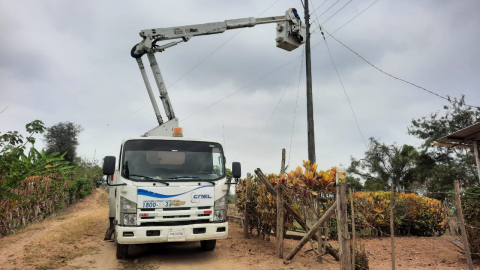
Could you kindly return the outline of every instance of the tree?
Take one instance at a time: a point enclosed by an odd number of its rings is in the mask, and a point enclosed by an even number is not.
[[[364,187],[361,182],[359,178],[356,178],[351,176],[347,176],[346,180],[347,184],[350,184],[350,188],[351,186],[353,192],[363,191],[364,189]]]
[[[47,154],[58,152],[62,153],[67,152],[65,156],[65,160],[73,163],[76,157],[76,149],[78,145],[78,137],[79,133],[83,130],[82,127],[71,122],[61,122],[57,124],[48,128],[46,133],[44,135],[44,139],[46,146],[46,150]]]
[[[450,134],[474,124],[480,122],[480,109],[474,109],[465,104],[465,97],[463,96],[459,100],[449,98],[450,106],[444,106],[444,114],[437,112],[432,114],[428,117],[424,117],[412,120],[412,124],[407,131],[410,134],[424,141],[421,147],[424,158],[424,163],[427,169],[422,170],[423,175],[428,175],[426,183],[427,190],[432,192],[447,192],[453,189],[453,184],[456,179],[461,180],[462,185],[466,187],[474,185],[478,182],[478,178],[474,154],[470,149],[438,146],[432,146],[431,143],[446,135]],[[439,198],[444,197],[441,193],[435,197]]]
[[[358,160],[352,157],[350,166],[347,171],[359,176],[365,180],[365,189],[375,191],[389,189],[389,184],[393,182],[397,190],[406,190],[415,179],[416,166],[419,154],[413,146],[408,145],[404,145],[400,147],[394,144],[388,145],[381,143],[373,138],[370,138],[369,148],[365,153],[365,158]]]
[[[226,168],[226,177],[229,182],[231,182],[232,178],[232,173],[230,169],[228,168]]]

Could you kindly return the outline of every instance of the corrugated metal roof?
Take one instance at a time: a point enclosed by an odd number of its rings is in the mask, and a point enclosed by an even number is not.
[[[445,143],[456,143],[469,144],[473,144],[473,141],[480,141],[480,122],[475,124],[458,131],[441,138],[437,140],[438,142]]]

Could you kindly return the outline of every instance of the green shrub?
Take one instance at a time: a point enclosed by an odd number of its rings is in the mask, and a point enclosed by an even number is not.
[[[465,195],[461,197],[462,203],[462,208],[465,221],[467,236],[472,255],[472,258],[480,258],[480,194],[480,187],[473,187],[468,189],[467,188]]]

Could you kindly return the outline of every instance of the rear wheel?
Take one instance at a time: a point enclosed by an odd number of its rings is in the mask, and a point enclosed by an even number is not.
[[[207,251],[211,251],[215,249],[216,245],[216,240],[202,240],[204,241],[200,241],[202,250]]]
[[[128,251],[129,245],[121,244],[119,244],[116,240],[116,258],[119,259],[126,259],[128,255]]]

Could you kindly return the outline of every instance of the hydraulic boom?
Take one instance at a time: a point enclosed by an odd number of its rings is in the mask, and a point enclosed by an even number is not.
[[[278,16],[258,18],[247,18],[228,20],[221,22],[216,22],[200,24],[142,30],[140,34],[142,41],[134,46],[131,51],[131,56],[136,59],[143,78],[156,115],[159,126],[146,133],[145,136],[166,135],[171,134],[172,129],[178,126],[178,120],[175,115],[166,87],[157,62],[154,53],[163,51],[182,42],[186,42],[192,37],[205,35],[218,34],[225,32],[225,30],[249,27],[253,27],[258,24],[277,23],[277,28],[276,43],[277,47],[290,51],[295,49],[305,42],[306,38],[306,28],[297,13],[296,9],[290,7],[283,16]],[[147,76],[141,58],[146,53],[160,94],[161,100],[168,120],[164,123],[156,102]],[[162,45],[157,45],[157,41],[171,40],[174,39],[180,39],[176,41]]]

